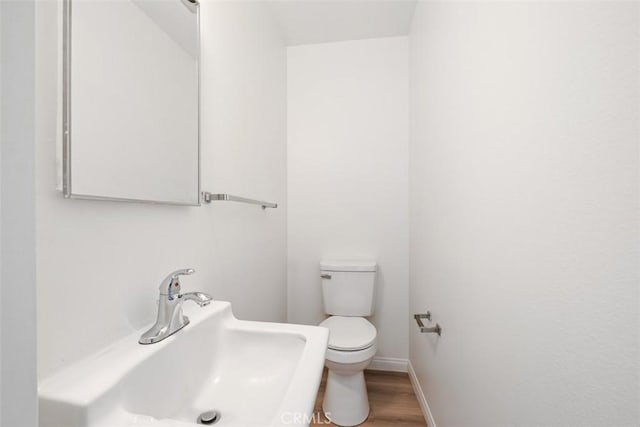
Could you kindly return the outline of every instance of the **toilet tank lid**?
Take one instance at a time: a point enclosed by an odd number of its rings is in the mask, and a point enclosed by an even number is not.
[[[375,272],[377,267],[376,262],[372,261],[345,261],[327,260],[323,260],[320,264],[320,270],[325,271],[369,272]]]

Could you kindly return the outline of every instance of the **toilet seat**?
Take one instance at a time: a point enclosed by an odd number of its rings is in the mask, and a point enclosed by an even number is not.
[[[336,350],[328,348],[326,351],[325,357],[327,364],[331,363],[343,365],[353,365],[363,363],[365,364],[360,369],[364,369],[375,355],[377,351],[377,346],[375,342],[369,347],[361,350],[353,351]]]
[[[353,352],[363,350],[373,346],[377,335],[377,331],[374,325],[362,317],[336,316],[332,316],[321,322],[319,326],[328,328],[330,332],[329,335],[328,349],[343,352]]]

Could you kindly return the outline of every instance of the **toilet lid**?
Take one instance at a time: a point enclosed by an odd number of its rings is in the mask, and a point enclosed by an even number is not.
[[[354,351],[364,349],[370,347],[375,341],[377,334],[376,328],[368,321],[364,318],[360,317],[332,316],[320,323],[320,326],[330,329],[328,345],[329,349],[339,350]]]

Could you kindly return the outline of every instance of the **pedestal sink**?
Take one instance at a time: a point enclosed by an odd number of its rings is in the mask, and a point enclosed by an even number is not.
[[[193,306],[183,308],[192,321],[189,325],[171,337],[152,345],[137,344],[142,329],[113,344],[99,353],[73,365],[41,382],[39,389],[40,427],[195,426],[200,415],[210,411],[218,411],[216,426],[233,427],[308,425],[313,418],[313,409],[323,367],[328,335],[328,329],[312,326],[245,321],[234,318],[229,302],[216,302],[204,308]]]

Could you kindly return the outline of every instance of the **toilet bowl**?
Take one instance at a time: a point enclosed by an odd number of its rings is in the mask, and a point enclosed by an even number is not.
[[[323,412],[330,421],[340,426],[354,426],[362,423],[367,419],[369,412],[368,398],[363,371],[371,362],[377,351],[377,346],[376,342],[377,332],[374,326],[362,317],[331,316],[319,325],[326,327],[330,330],[330,337],[325,359],[325,365],[329,370],[323,405]]]

